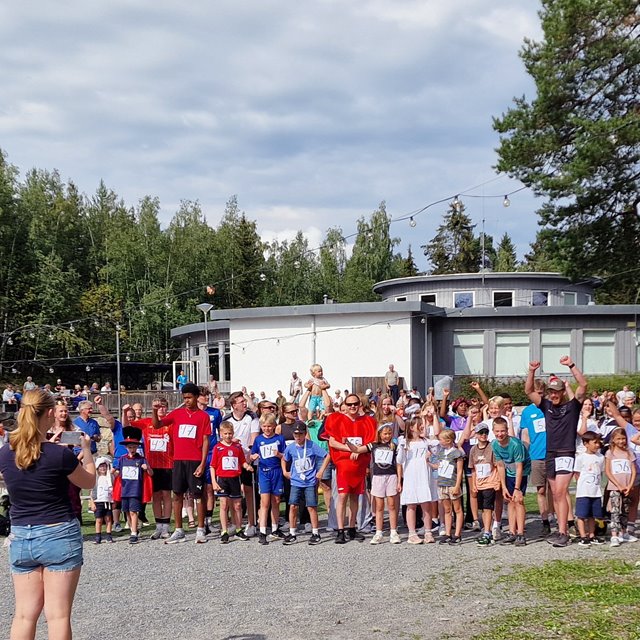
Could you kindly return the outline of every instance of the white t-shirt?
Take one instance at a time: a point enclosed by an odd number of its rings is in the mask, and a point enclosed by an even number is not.
[[[577,482],[576,491],[576,497],[602,497],[601,481],[605,463],[603,454],[596,454],[582,453],[576,456],[574,471],[580,474]]]
[[[252,434],[260,434],[259,418],[254,417],[250,413],[246,413],[239,421],[232,414],[224,419],[234,425],[234,439],[239,440],[246,454],[250,451],[251,445],[251,438]]]

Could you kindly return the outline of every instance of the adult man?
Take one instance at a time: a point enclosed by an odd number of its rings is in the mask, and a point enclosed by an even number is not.
[[[166,545],[185,542],[186,538],[182,525],[182,509],[185,492],[189,491],[198,503],[198,528],[196,534],[196,543],[207,543],[205,528],[205,510],[202,504],[202,498],[204,491],[204,475],[206,458],[208,451],[210,428],[209,416],[198,408],[199,389],[195,384],[187,382],[182,388],[183,406],[176,408],[163,418],[159,417],[157,404],[152,405],[152,424],[155,429],[165,426],[171,426],[170,440],[173,444],[174,458],[172,473],[172,487],[174,494],[173,506],[175,529],[171,537],[164,541]]]
[[[395,371],[394,364],[390,364],[388,370],[385,374],[385,384],[387,391],[393,399],[394,406],[397,403],[399,395],[399,375],[397,371]]]
[[[283,394],[281,390],[277,390],[277,394],[275,402],[277,409],[278,413],[280,413],[284,404],[286,403],[286,399]]]
[[[297,372],[293,371],[290,383],[290,394],[291,402],[298,403],[302,392],[302,380],[298,377]]]
[[[188,382],[188,377],[185,375],[184,370],[181,369],[176,379],[176,383],[179,391],[182,391],[183,386]]]
[[[566,354],[560,360],[560,364],[569,368],[578,384],[573,399],[568,400],[564,382],[556,377],[552,377],[547,385],[548,399],[535,389],[534,376],[541,363],[535,361],[530,363],[524,391],[533,403],[541,409],[544,415],[547,438],[546,445],[546,466],[547,478],[551,487],[558,524],[558,533],[549,537],[547,541],[557,547],[566,547],[570,540],[568,534],[568,504],[567,500],[569,484],[573,476],[573,470],[576,448],[576,432],[583,401],[586,397],[587,379]]]
[[[247,409],[247,399],[241,390],[230,394],[229,401],[231,412],[223,418],[234,426],[234,438],[240,441],[247,457],[250,455],[250,450],[256,437],[260,432],[259,422],[256,416]],[[243,469],[240,478],[246,502],[248,525],[244,533],[248,538],[256,535],[256,520],[254,486],[254,478],[253,473]]]
[[[97,450],[97,443],[101,441],[100,427],[98,423],[91,415],[93,408],[92,402],[87,400],[79,403],[78,408],[79,415],[73,421],[74,426],[75,426],[91,438],[91,450],[92,454],[96,454]]]
[[[345,509],[348,498],[350,509],[348,536],[349,540],[364,541],[364,536],[356,531],[356,524],[359,496],[365,492],[365,477],[370,461],[370,453],[353,453],[350,445],[357,447],[369,444],[374,441],[376,433],[376,421],[369,416],[360,415],[361,403],[359,396],[355,394],[350,394],[345,398],[346,414],[332,413],[325,419],[325,431],[329,438],[329,447],[331,458],[336,468],[336,477],[338,493],[337,508],[337,517],[338,531],[335,543],[344,545],[347,541],[344,524],[345,518]]]

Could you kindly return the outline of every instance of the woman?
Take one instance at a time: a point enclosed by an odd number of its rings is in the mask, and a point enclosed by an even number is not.
[[[397,413],[391,396],[385,395],[382,398],[380,406],[376,416],[375,415],[379,427],[384,424],[391,424],[392,428],[392,437],[396,443],[399,436],[404,433],[404,421]]]
[[[69,482],[83,489],[93,488],[95,481],[95,467],[90,450],[90,438],[81,434],[82,465],[71,450],[48,441],[45,435],[54,422],[54,399],[42,389],[26,392],[18,419],[18,427],[10,436],[10,445],[0,449],[0,468],[10,496],[12,525],[9,555],[15,594],[15,611],[10,636],[12,640],[35,639],[37,621],[44,607],[50,639],[65,640],[72,638],[70,619],[73,601],[83,561],[83,549],[80,525],[74,515],[69,497]]]
[[[220,411],[224,412],[225,406],[226,405],[224,397],[221,394],[217,387],[214,393],[214,398],[212,402],[212,406]]]

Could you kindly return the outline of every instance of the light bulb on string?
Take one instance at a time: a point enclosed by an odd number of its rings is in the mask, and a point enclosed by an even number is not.
[[[52,374],[54,373],[54,368],[50,367],[49,369],[49,373]]]
[[[32,330],[30,333],[29,331],[29,338],[33,339],[35,338],[35,334]]]
[[[266,281],[266,275],[263,273],[262,272],[259,276],[259,278],[262,282]]]
[[[13,340],[10,336],[6,341],[9,346],[13,345]]]
[[[120,332],[119,331],[121,330],[121,326],[118,322],[115,326],[116,331]]]
[[[48,336],[49,340],[54,340],[55,337],[53,333],[51,331]]]
[[[300,262],[299,260],[295,260],[293,264],[294,268],[296,269],[300,268]]]
[[[415,228],[417,224],[413,216],[411,216],[409,222],[409,226],[413,228]]]
[[[172,308],[171,307],[171,303],[168,301],[165,302],[165,307],[168,309]]]
[[[140,314],[144,316],[145,314],[146,316],[146,311],[145,309],[141,307],[140,310]]]
[[[69,328],[69,332],[74,333],[75,331],[75,327],[73,323],[71,324],[70,324]]]
[[[94,321],[94,325],[95,327],[99,327],[100,325],[100,323],[98,319],[95,319]]]
[[[88,364],[85,368],[86,371],[89,372],[91,371],[91,368]]]
[[[170,355],[169,353],[165,353],[165,359],[168,360],[170,359]]]
[[[510,206],[511,203],[508,197],[508,195],[505,195],[504,198],[503,202],[503,206],[506,208]]]
[[[456,195],[452,203],[454,208],[457,212],[460,212],[462,207],[462,203],[459,197],[459,195]]]
[[[11,373],[13,374],[17,374],[18,372],[16,368],[11,368]]]
[[[126,361],[130,361],[131,359],[130,355],[128,355],[125,357]]]

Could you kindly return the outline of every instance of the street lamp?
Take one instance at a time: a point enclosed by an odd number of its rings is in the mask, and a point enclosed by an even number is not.
[[[214,305],[207,303],[203,303],[196,305],[197,309],[203,312],[204,318],[205,347],[206,378],[203,384],[208,384],[210,367],[209,358],[209,352],[208,329],[207,320],[209,312],[214,308]]]

